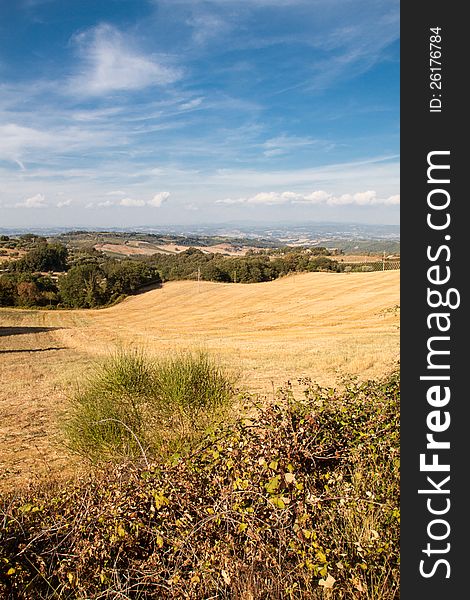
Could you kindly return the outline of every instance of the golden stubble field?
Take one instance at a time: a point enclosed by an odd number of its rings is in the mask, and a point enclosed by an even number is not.
[[[99,310],[63,311],[0,309],[0,490],[8,490],[48,472],[53,475],[65,475],[78,467],[78,462],[69,456],[60,439],[58,421],[67,409],[67,399],[96,359],[107,355],[120,347],[139,347],[152,356],[187,349],[204,348],[217,357],[221,363],[241,372],[240,386],[250,391],[268,395],[288,380],[294,381],[301,376],[308,376],[322,385],[336,385],[346,373],[357,375],[362,379],[380,376],[389,371],[399,360],[399,271],[342,274],[326,273],[297,274],[266,283],[252,284],[222,284],[190,281],[170,282],[155,290],[129,298],[116,306]]]

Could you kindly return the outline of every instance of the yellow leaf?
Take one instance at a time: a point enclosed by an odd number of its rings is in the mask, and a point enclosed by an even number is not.
[[[9,575],[13,575],[16,571],[16,569],[12,567],[10,568],[9,568],[6,574]]]
[[[325,590],[326,589],[332,588],[336,580],[330,575],[328,575],[326,579],[326,580],[322,578],[319,582],[319,586],[323,586]]]
[[[123,537],[126,535],[126,531],[124,527],[120,524],[119,524],[116,531],[119,537]]]
[[[248,526],[247,523],[239,523],[238,528],[240,532],[242,532],[246,530]]]
[[[269,493],[274,493],[277,489],[279,486],[280,481],[280,477],[279,476],[275,476],[265,485],[266,491]]]
[[[271,498],[271,502],[278,508],[282,509],[286,508],[286,506],[282,498],[278,496],[276,496]]]
[[[163,538],[159,535],[157,535],[156,539],[156,543],[158,548],[162,548],[164,544],[164,542]]]
[[[161,507],[169,504],[169,500],[161,493],[154,492],[154,495],[155,507],[158,511]]]

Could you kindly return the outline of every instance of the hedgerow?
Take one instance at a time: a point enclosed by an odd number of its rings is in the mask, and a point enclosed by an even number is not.
[[[392,600],[398,597],[399,537],[399,380],[397,373],[382,381],[347,381],[341,390],[320,388],[308,380],[300,380],[303,395],[300,399],[289,384],[272,403],[257,406],[247,397],[247,416],[213,429],[192,453],[144,465],[135,461],[97,470],[65,487],[42,487],[3,500],[0,590],[6,598],[30,599],[45,598],[125,598],[270,600],[319,598]]]

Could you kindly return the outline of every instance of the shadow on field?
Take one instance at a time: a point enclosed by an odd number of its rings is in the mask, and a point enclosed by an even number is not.
[[[162,287],[162,282],[154,282],[156,283],[151,283],[147,285],[140,287],[131,294],[130,293],[128,297],[136,296]]]
[[[0,349],[0,354],[9,353],[13,353],[38,352],[55,351],[68,349],[65,347],[47,347],[49,348],[17,349]]]
[[[45,332],[58,330],[64,328],[60,327],[0,327],[0,336],[8,336],[26,334],[40,333]]]

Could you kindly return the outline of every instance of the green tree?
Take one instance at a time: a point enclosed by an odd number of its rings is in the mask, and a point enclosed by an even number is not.
[[[24,257],[12,264],[12,269],[16,271],[42,272],[47,271],[57,271],[61,272],[67,270],[67,262],[68,252],[66,247],[59,243],[48,243],[42,240],[26,253]]]
[[[140,261],[126,260],[109,263],[105,265],[105,271],[107,279],[107,288],[111,294],[121,295],[133,293],[141,287],[148,284],[161,282],[161,279],[156,269]]]
[[[32,281],[20,281],[17,285],[17,302],[20,306],[24,306],[31,307],[39,304],[42,296],[40,291],[36,283]]]
[[[15,304],[16,292],[16,286],[7,275],[0,275],[0,306],[12,306]]]
[[[230,267],[225,263],[225,269],[224,267],[224,263],[217,264],[215,261],[211,261],[203,266],[201,270],[202,279],[210,281],[219,282],[231,282],[232,280],[228,271],[226,270]]]
[[[106,291],[106,280],[105,275],[101,268],[94,264],[84,264],[73,267],[64,275],[59,280],[59,289],[61,300],[66,306],[77,308],[89,308],[98,306],[104,304],[108,298]]]

